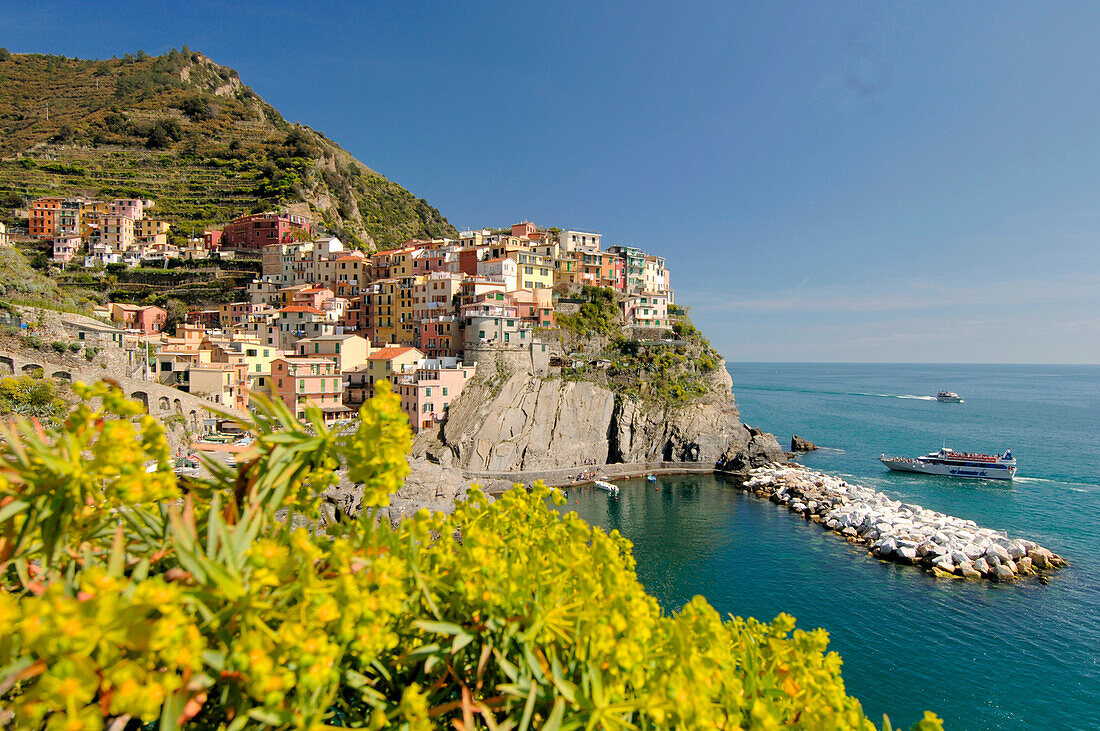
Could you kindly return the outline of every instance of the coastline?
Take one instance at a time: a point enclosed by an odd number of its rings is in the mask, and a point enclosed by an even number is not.
[[[488,490],[489,494],[498,494],[510,488],[512,484],[530,485],[541,479],[547,486],[561,488],[591,484],[595,478],[622,479],[638,478],[653,475],[720,474],[746,476],[746,473],[724,472],[709,465],[678,462],[631,462],[575,466],[564,468],[503,472],[483,472],[462,470],[463,478],[480,485],[479,480],[490,481],[496,484]],[[591,478],[577,479],[578,474],[593,473]],[[500,481],[510,481],[508,487],[500,487]]]
[[[539,480],[551,487],[565,488],[589,485],[596,479],[628,479],[656,475],[716,474],[738,479],[738,488],[782,506],[850,542],[867,546],[869,553],[880,560],[917,566],[938,577],[981,578],[1003,582],[1030,575],[1045,581],[1042,571],[1065,567],[1069,563],[1062,557],[1028,539],[1011,538],[1004,532],[978,526],[976,522],[893,500],[883,493],[805,468],[794,462],[764,466],[745,471],[722,470],[706,465],[689,466],[683,463],[657,462],[653,463],[625,463],[585,466],[579,479],[577,467],[552,470],[532,470],[519,473],[487,473],[463,472],[464,478],[476,483],[478,479],[494,481],[488,494],[500,494],[511,486],[505,483],[529,485]]]

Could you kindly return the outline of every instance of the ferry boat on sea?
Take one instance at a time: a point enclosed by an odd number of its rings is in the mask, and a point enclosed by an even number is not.
[[[958,403],[964,403],[963,399],[956,393],[952,391],[940,391],[937,395],[937,400],[941,402]]]
[[[1016,472],[1017,464],[1009,449],[1002,456],[960,452],[944,447],[939,450],[916,458],[896,457],[881,455],[879,460],[891,470],[955,477],[1012,480]]]

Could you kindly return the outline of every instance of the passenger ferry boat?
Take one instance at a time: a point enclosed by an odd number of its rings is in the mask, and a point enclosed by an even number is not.
[[[940,391],[937,395],[937,400],[941,402],[960,403],[964,403],[963,399],[956,393],[951,391]]]
[[[1001,456],[958,452],[946,447],[938,451],[915,458],[880,456],[880,461],[892,470],[955,477],[1012,480],[1016,472],[1017,464],[1009,449]]]

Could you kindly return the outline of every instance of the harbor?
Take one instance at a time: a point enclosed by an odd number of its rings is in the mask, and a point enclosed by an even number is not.
[[[1041,577],[1044,571],[1066,566],[1065,559],[1031,540],[1010,536],[1005,532],[980,526],[975,522],[893,499],[883,493],[790,463],[753,469],[742,485],[744,489],[789,509],[854,543],[864,544],[872,554],[881,560],[920,566],[936,575],[1007,581],[1030,575]]]

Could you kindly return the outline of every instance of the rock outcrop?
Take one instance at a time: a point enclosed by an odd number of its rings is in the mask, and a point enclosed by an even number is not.
[[[801,452],[814,451],[818,449],[817,445],[797,435],[792,435],[791,442],[791,452]]]
[[[684,462],[721,465],[727,469],[742,470],[782,459],[782,451],[773,436],[742,424],[731,390],[732,380],[723,366],[714,371],[709,395],[682,405],[670,406],[624,397],[591,382],[542,377],[526,372],[511,373],[505,380],[477,377],[450,407],[448,418],[437,430],[419,435],[413,452],[438,463],[477,473],[506,473],[627,462]]]

